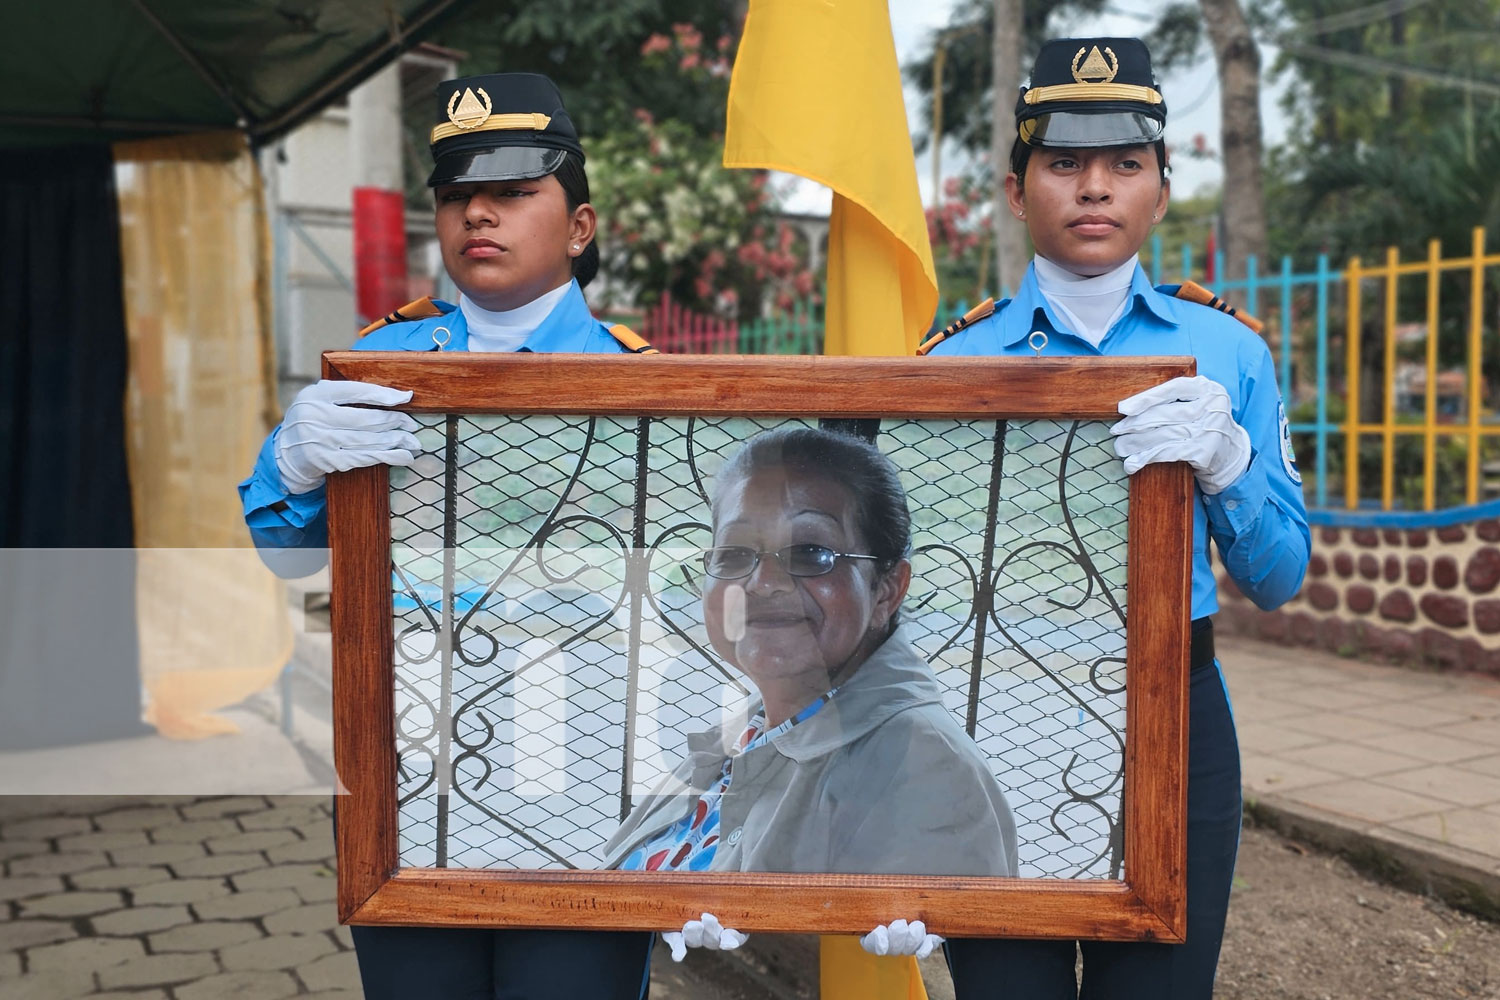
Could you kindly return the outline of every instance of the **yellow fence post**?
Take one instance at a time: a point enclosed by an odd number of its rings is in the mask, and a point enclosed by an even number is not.
[[[1474,227],[1471,266],[1470,337],[1468,357],[1469,398],[1468,404],[1469,445],[1467,457],[1467,483],[1466,502],[1470,505],[1477,504],[1479,496],[1480,456],[1481,445],[1480,430],[1482,339],[1483,278],[1485,233],[1484,227]]]
[[[1439,327],[1439,305],[1441,242],[1437,239],[1429,240],[1426,274],[1427,285],[1425,390],[1424,395],[1424,465],[1423,500],[1424,510],[1435,510],[1437,390],[1438,341]]]
[[[1395,395],[1396,339],[1399,249],[1391,245],[1387,250],[1385,268],[1385,321],[1383,395],[1381,501],[1383,510],[1392,510],[1394,493]]]
[[[1358,427],[1359,413],[1361,280],[1361,257],[1355,256],[1350,259],[1345,276],[1347,293],[1346,328],[1346,422],[1345,491],[1346,508],[1353,509],[1359,506],[1359,434]]]

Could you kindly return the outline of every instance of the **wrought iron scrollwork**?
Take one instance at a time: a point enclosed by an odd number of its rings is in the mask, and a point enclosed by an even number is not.
[[[663,773],[688,732],[707,728],[722,699],[748,693],[746,682],[715,654],[703,631],[696,552],[708,543],[712,475],[759,424],[743,419],[425,417],[422,459],[392,478],[397,726],[403,864],[417,866],[588,867],[616,823]],[[902,613],[972,736],[990,755],[1021,828],[1023,875],[1119,876],[1119,822],[1123,785],[1124,477],[1098,426],[1078,422],[884,422],[879,443],[903,471],[914,510],[914,584]]]

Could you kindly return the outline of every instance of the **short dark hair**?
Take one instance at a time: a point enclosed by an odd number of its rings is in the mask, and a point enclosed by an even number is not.
[[[1024,142],[1018,136],[1013,142],[1010,153],[1010,171],[1017,176],[1019,186],[1024,190],[1025,175],[1033,149],[1042,147],[1034,147]],[[1156,151],[1161,180],[1165,181],[1167,173],[1168,161],[1166,145],[1164,140],[1158,140],[1150,145]]]
[[[582,158],[576,157],[571,153],[565,153],[562,161],[553,174],[563,189],[569,212],[576,210],[579,206],[591,202],[590,189]],[[580,255],[572,260],[572,274],[581,287],[586,287],[597,274],[600,264],[600,254],[595,240],[591,239]]]
[[[715,521],[724,497],[731,486],[749,478],[755,471],[770,468],[790,468],[800,473],[833,481],[848,489],[855,502],[856,527],[870,555],[876,556],[877,574],[884,576],[909,555],[911,544],[910,514],[906,495],[897,470],[889,458],[875,446],[859,437],[810,427],[787,427],[761,433],[750,439],[722,468],[716,477],[711,504]]]

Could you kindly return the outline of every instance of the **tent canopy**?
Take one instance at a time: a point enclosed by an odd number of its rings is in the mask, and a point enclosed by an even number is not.
[[[7,54],[0,62],[0,146],[13,147],[107,141],[228,128],[242,128],[257,144],[277,137],[333,101],[415,43],[444,16],[466,5],[469,0],[108,0],[43,0],[10,6],[4,18]]]

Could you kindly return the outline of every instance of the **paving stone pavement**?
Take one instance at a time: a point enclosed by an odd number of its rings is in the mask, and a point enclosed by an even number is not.
[[[326,797],[239,796],[216,798],[0,797],[0,996],[7,1000],[69,1000],[76,997],[130,997],[136,1000],[274,1000],[294,996],[357,1000],[361,995],[349,931],[337,924],[330,800]]]
[[[0,797],[0,997],[4,1000],[71,1000],[78,997],[130,997],[136,1000],[275,1000],[291,996],[354,1000],[361,996],[349,932],[335,921],[331,803],[327,796],[134,797]],[[1381,851],[1406,877],[1481,910],[1489,899],[1500,917],[1500,682],[1480,677],[1419,672],[1236,639],[1218,643],[1239,725],[1247,802],[1295,833],[1347,851]],[[778,989],[738,967],[713,967],[701,961],[674,968],[660,962],[652,980],[661,996],[711,1000],[806,995],[802,987]]]
[[[1352,854],[1404,886],[1438,892],[1450,902],[1500,920],[1500,681],[1481,675],[1427,672],[1355,660],[1323,652],[1230,638],[1217,642],[1237,722],[1247,806],[1285,832]]]

